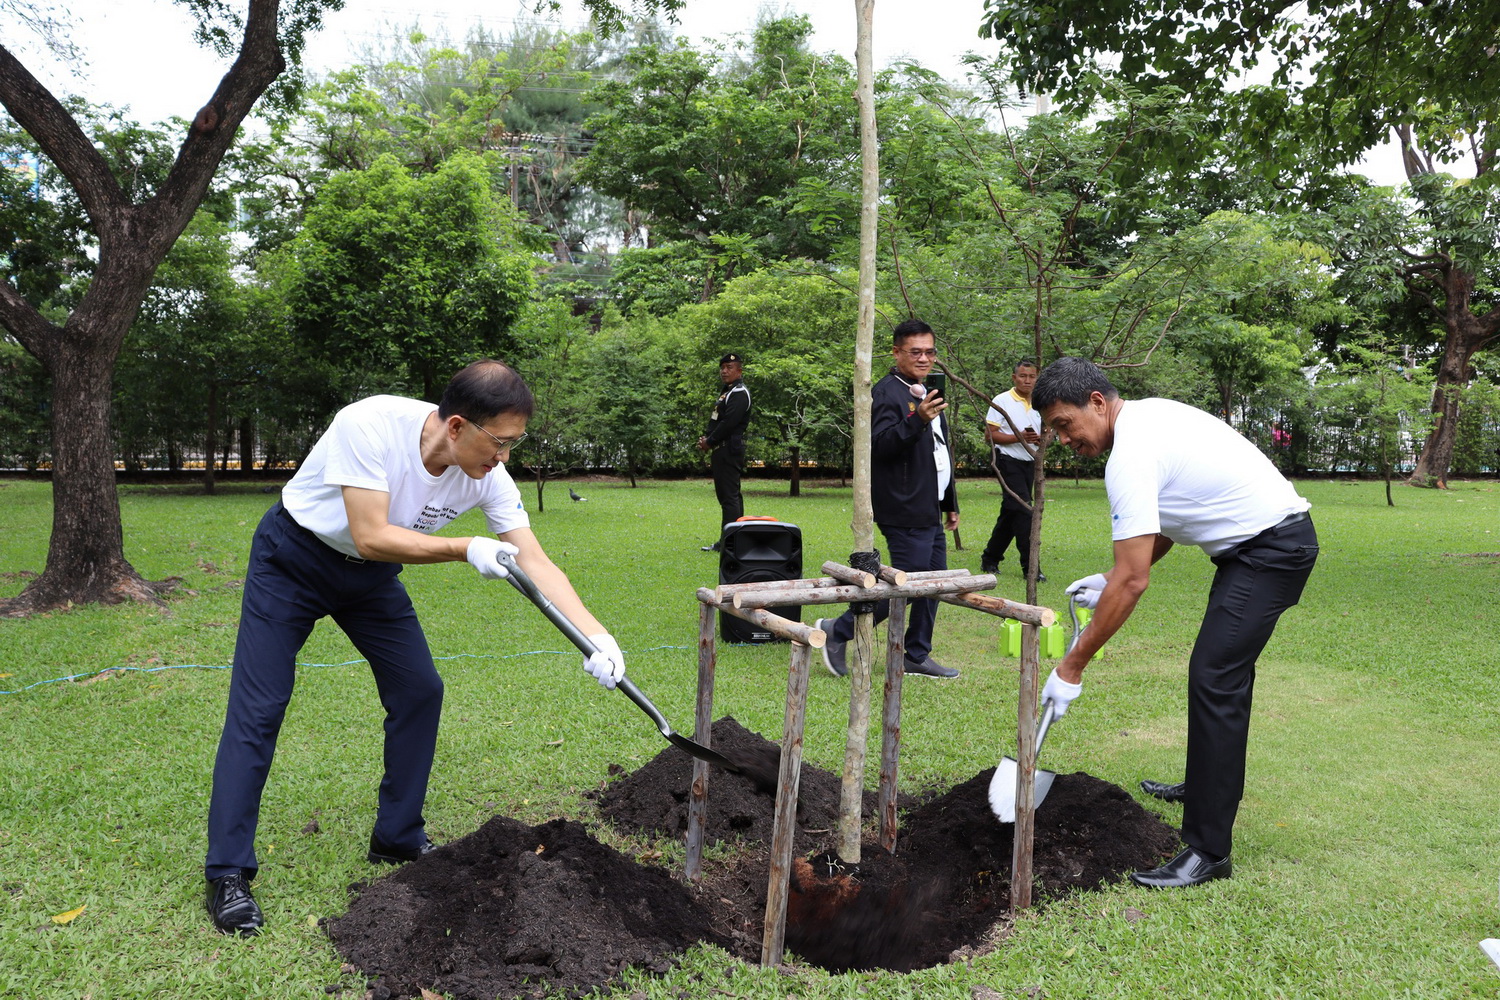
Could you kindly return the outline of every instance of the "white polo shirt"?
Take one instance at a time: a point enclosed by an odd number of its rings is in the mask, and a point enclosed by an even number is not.
[[[1042,427],[1041,415],[1032,407],[1029,399],[1021,397],[1013,388],[994,397],[986,416],[986,422],[1006,434],[1015,434],[1014,430],[1001,414],[1001,409],[1012,418],[1016,427],[1023,431],[1029,428],[1040,434]],[[993,445],[999,452],[1008,457],[1027,462],[1034,461],[1034,456],[1020,440],[1006,444]]]
[[[1114,541],[1158,532],[1177,543],[1197,545],[1214,556],[1295,514],[1310,509],[1310,504],[1255,446],[1224,422],[1199,409],[1171,400],[1155,398],[1124,402],[1114,424],[1114,442],[1105,472]]]
[[[470,478],[458,466],[451,466],[434,478],[423,465],[420,452],[421,430],[436,404],[389,395],[377,395],[347,405],[337,415],[282,492],[282,503],[295,520],[331,547],[347,555],[358,556],[349,525],[341,487],[349,486],[389,493],[389,523],[430,535],[461,514],[478,506],[483,509],[491,532],[498,534],[530,524],[517,487],[502,463],[480,481]]]

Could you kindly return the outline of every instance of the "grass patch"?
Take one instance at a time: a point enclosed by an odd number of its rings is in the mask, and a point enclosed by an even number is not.
[[[1500,541],[1500,485],[1462,482],[1449,492],[1401,490],[1387,508],[1381,483],[1299,482],[1313,509],[1324,551],[1301,605],[1288,613],[1260,664],[1246,799],[1236,829],[1236,878],[1190,892],[1157,894],[1120,886],[1076,896],[1024,916],[999,950],[976,960],[905,976],[752,969],[706,947],[661,981],[633,974],[630,986],[651,998],[701,995],[829,997],[1495,997],[1498,979],[1475,944],[1500,930],[1495,881],[1500,874],[1500,676],[1494,654]],[[0,727],[0,997],[274,997],[364,993],[361,977],[345,972],[317,922],[346,909],[348,886],[375,874],[363,859],[379,780],[380,711],[368,670],[336,627],[320,625],[308,644],[261,814],[259,891],[270,924],[260,939],[239,942],[214,934],[203,911],[201,869],[210,771],[225,704],[245,557],[254,523],[276,497],[253,487],[206,497],[189,488],[121,486],[127,556],[147,578],[182,577],[166,608],[88,607],[0,624],[0,692]],[[404,571],[448,689],[426,817],[439,842],[468,833],[496,812],[534,823],[559,815],[598,825],[581,793],[601,781],[610,762],[636,768],[666,745],[644,715],[588,678],[560,635],[511,589],[453,563]],[[697,587],[716,582],[715,558],[697,550],[718,512],[709,483],[588,484],[589,504],[552,503],[534,522],[542,541],[626,650],[631,675],[679,729],[692,729]],[[1197,551],[1174,551],[1158,567],[1138,613],[1088,672],[1083,698],[1047,739],[1046,767],[1087,771],[1133,791],[1140,777],[1181,778],[1186,664],[1212,565]],[[1015,662],[997,657],[995,620],[944,606],[935,651],[964,674],[957,682],[909,684],[904,720],[903,782],[947,787],[990,765],[1014,743]],[[1040,601],[1062,609],[1067,581],[1108,566],[1109,545],[1102,483],[1051,484]],[[721,646],[716,710],[773,739],[780,734],[787,647]],[[793,500],[780,484],[747,481],[747,508],[801,525],[807,574],[850,550],[850,490],[815,483]],[[52,494],[44,482],[0,481],[0,596],[15,595],[45,560]],[[810,690],[805,758],[834,771],[841,766],[847,685],[817,670]],[[974,569],[1000,500],[997,486],[962,483],[964,552],[950,552],[950,564]],[[999,595],[1023,596],[1015,557],[1002,564]],[[600,838],[628,852],[650,846],[600,829]],[[62,926],[49,918],[84,905],[83,915]],[[1148,802],[1175,825],[1181,808]],[[471,514],[453,532],[480,530]]]

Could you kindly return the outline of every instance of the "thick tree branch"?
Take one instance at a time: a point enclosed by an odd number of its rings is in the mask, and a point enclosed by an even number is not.
[[[0,45],[0,101],[21,128],[34,138],[41,149],[63,174],[77,193],[85,210],[97,224],[126,205],[125,195],[104,159],[70,114],[52,94],[5,46]]]

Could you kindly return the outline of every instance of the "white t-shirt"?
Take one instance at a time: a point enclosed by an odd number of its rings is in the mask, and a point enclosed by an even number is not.
[[[986,422],[1006,434],[1014,435],[1011,424],[1004,419],[1000,411],[1004,410],[1014,422],[1016,427],[1023,431],[1029,428],[1040,434],[1042,427],[1041,415],[1032,407],[1029,399],[1020,397],[1014,388],[995,396],[986,415]],[[1002,454],[1015,459],[1030,462],[1034,460],[1034,456],[1021,441],[993,446]]]
[[[934,458],[937,476],[937,495],[940,503],[947,490],[952,476],[950,457],[947,444],[943,430],[943,422],[940,415],[931,422],[934,441]]]
[[[1227,424],[1208,413],[1176,401],[1154,398],[1124,402],[1114,424],[1114,442],[1104,475],[1112,516],[1112,539],[1117,540],[1159,533],[1177,543],[1197,545],[1214,556],[1274,525],[1291,514],[1308,510],[1310,505],[1256,447]]]
[[[436,409],[435,404],[389,395],[375,395],[342,408],[282,492],[282,503],[295,520],[337,551],[357,557],[341,490],[344,485],[389,493],[389,523],[430,535],[461,514],[478,506],[483,509],[491,531],[497,534],[530,525],[518,489],[502,463],[480,481],[471,478],[454,465],[435,478],[423,466],[420,451],[421,430],[426,420]]]

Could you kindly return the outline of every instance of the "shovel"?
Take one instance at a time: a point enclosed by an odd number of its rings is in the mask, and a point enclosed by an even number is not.
[[[1018,761],[1007,755],[998,764],[993,775],[988,794],[992,810],[1002,823],[1013,824],[1016,818],[1016,797],[1019,780]],[[1034,775],[1033,796],[1034,807],[1039,807],[1046,796],[1056,776],[1055,772],[1037,768]],[[1054,718],[1054,703],[1049,700],[1045,704],[1037,732],[1036,750],[1039,755],[1047,732]]]
[[[621,677],[616,686],[650,718],[664,737],[675,746],[693,757],[749,778],[761,792],[775,794],[779,775],[779,752],[775,755],[778,759],[742,763],[736,762],[676,732],[649,698],[627,677]],[[546,597],[520,568],[510,554],[502,553],[496,558],[508,571],[508,580],[547,616],[565,636],[587,657],[599,651],[592,641]]]
[[[992,810],[1002,823],[1014,823],[1016,816],[1016,796],[1019,780],[1018,761],[1007,755],[998,764],[989,787],[988,796]],[[1056,776],[1055,772],[1037,768],[1034,775],[1033,796],[1033,808],[1040,807]],[[1050,700],[1045,703],[1037,731],[1036,751],[1039,756],[1047,732],[1054,719],[1055,704]],[[1081,633],[1076,607],[1076,598],[1070,595],[1069,609],[1073,626],[1072,635],[1068,644],[1069,651],[1075,645]]]

